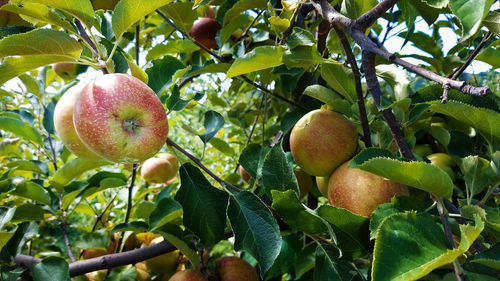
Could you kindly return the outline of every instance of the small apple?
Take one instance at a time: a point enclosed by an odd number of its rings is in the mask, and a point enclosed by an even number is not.
[[[67,90],[59,100],[54,110],[53,120],[56,132],[66,147],[74,154],[79,157],[84,158],[100,159],[101,158],[89,149],[80,139],[76,132],[73,121],[73,115],[75,103],[79,97],[83,88],[87,84],[83,83],[80,83]]]
[[[174,274],[169,280],[170,281],[208,281],[203,274],[193,269],[189,269],[181,271],[180,271]]]
[[[135,264],[136,269],[137,273],[136,280],[141,281],[150,281],[151,279],[151,277],[147,271],[147,265],[144,263],[146,262],[140,262]]]
[[[73,118],[76,131],[83,143],[98,155],[113,162],[124,163],[136,163],[144,161],[154,155],[164,146],[168,133],[168,122],[164,107],[155,92],[140,80],[130,75],[113,73],[101,76],[87,84],[83,89],[75,105]]]
[[[328,189],[329,177],[322,177],[316,176],[315,178],[318,189],[323,196],[328,198]]]
[[[209,17],[201,17],[194,22],[189,32],[189,34],[192,38],[200,43],[204,46],[209,49],[213,49],[218,47],[217,43],[215,39],[217,33],[221,28],[220,24],[214,19]]]
[[[298,184],[300,195],[299,197],[302,198],[308,193],[312,185],[312,179],[310,175],[306,173],[305,173],[302,169],[298,168],[293,170],[296,177]]]
[[[239,172],[240,176],[245,182],[249,182],[249,181],[251,177],[248,173],[243,167],[243,166],[240,165],[239,168]]]
[[[112,254],[115,253],[118,243],[120,237],[119,234],[115,234],[111,235],[110,233],[110,241],[107,249],[106,250],[101,248],[97,249],[86,249],[82,251],[82,257],[85,259],[89,259],[101,256],[108,254]]]
[[[292,130],[290,137],[290,148],[295,161],[306,173],[316,176],[328,176],[341,164],[349,159],[356,152],[358,136],[354,126],[350,121],[340,114],[332,111],[318,109],[310,112],[305,115],[297,122]]]
[[[174,177],[175,175],[179,169],[179,162],[176,156],[172,154],[168,153],[160,153],[159,155],[158,153],[158,158],[164,159],[168,161],[172,167],[174,172]]]
[[[234,256],[228,256],[217,259],[216,264],[216,271],[221,281],[236,281],[234,280],[243,281],[259,281],[260,279],[254,267],[251,266],[248,262],[241,258]]]
[[[114,10],[115,7],[120,0],[91,0],[92,5],[94,10]]]
[[[172,166],[168,160],[161,158],[157,157],[153,157],[146,160],[142,165],[140,171],[141,176],[147,181],[153,183],[163,183],[171,179],[175,176],[176,170]]]
[[[78,64],[72,63],[60,62],[62,63],[57,63],[53,64],[52,68],[57,75],[65,80],[72,80],[76,78],[77,74],[77,70]]]
[[[408,190],[406,186],[360,169],[352,168],[348,168],[349,160],[335,170],[329,179],[328,194],[329,203],[333,206],[346,209],[356,214],[370,218],[373,211],[381,204],[390,202],[392,197],[396,195],[408,195]]]
[[[456,165],[451,156],[447,154],[443,153],[436,153],[428,155],[427,154],[427,158],[431,161],[431,164],[443,170],[449,175],[453,181],[456,177],[455,173],[452,167]]]
[[[180,257],[180,250],[175,250],[146,260],[145,263],[149,271],[156,274],[172,274],[176,271],[177,267]],[[161,236],[152,240],[149,245],[143,245],[146,246],[153,245],[161,242],[165,239]]]

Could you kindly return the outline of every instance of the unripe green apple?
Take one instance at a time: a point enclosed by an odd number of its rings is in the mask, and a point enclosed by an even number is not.
[[[149,271],[156,274],[160,274],[160,273],[164,274],[168,273],[171,274],[176,271],[180,256],[180,250],[175,250],[146,260],[145,263]],[[153,245],[161,242],[165,239],[162,237],[158,237],[153,239],[149,245]]]
[[[130,75],[113,73],[101,76],[88,84],[84,87],[75,105],[73,118],[76,131],[83,143],[98,155],[113,162],[126,163],[136,163],[144,161],[154,155],[164,146],[168,133],[168,122],[164,107],[155,92],[140,80]]]
[[[72,80],[76,78],[77,74],[77,70],[78,64],[61,62],[62,63],[56,63],[52,66],[54,71],[57,75],[65,80]]]
[[[250,178],[250,176],[247,171],[243,168],[244,167],[240,165],[239,168],[239,172],[240,176],[245,182],[249,182]]]
[[[329,177],[322,177],[316,176],[315,178],[318,189],[323,196],[328,198],[328,189]]]
[[[55,129],[61,140],[68,149],[70,151],[78,157],[86,158],[99,159],[101,158],[89,149],[80,139],[76,132],[73,121],[73,115],[75,103],[80,95],[82,90],[86,84],[84,83],[80,83],[67,90],[59,100],[54,110],[53,120]]]
[[[100,10],[98,9],[107,10],[114,10],[115,7],[120,0],[91,0],[92,5],[94,10]]]
[[[443,170],[449,175],[452,180],[454,180],[456,176],[454,171],[452,167],[456,165],[451,156],[447,154],[443,153],[436,153],[428,155],[427,154],[427,158],[431,161],[431,164]]]
[[[408,191],[406,186],[391,180],[385,179],[377,175],[358,169],[348,167],[349,160],[335,170],[329,180],[328,193],[329,203],[335,207],[344,208],[356,214],[367,217],[371,217],[372,212],[381,204],[390,202],[392,197],[396,195],[408,195]]]
[[[189,269],[181,271],[180,271],[174,274],[169,280],[170,281],[208,281],[203,274],[193,269]]]
[[[312,184],[312,179],[310,175],[306,173],[305,173],[302,169],[298,168],[293,170],[297,180],[300,193],[299,198],[303,197],[308,193],[311,188]]]
[[[146,160],[142,165],[140,171],[141,176],[147,181],[153,183],[163,183],[173,178],[176,172],[168,160],[161,158],[157,157],[153,157]]]
[[[228,256],[217,259],[216,264],[216,271],[221,281],[260,281],[259,277],[255,269],[248,262],[241,258],[234,256]]]
[[[214,19],[209,17],[201,17],[196,20],[190,30],[189,34],[192,38],[200,43],[204,46],[209,49],[217,48],[218,47],[217,43],[215,39],[217,33],[221,28],[220,24]]]
[[[303,116],[296,124],[292,130],[290,137],[290,144],[291,152],[296,162],[306,173],[316,176],[328,176],[341,164],[349,159],[356,152],[358,136],[354,126],[350,121],[340,114],[332,111],[324,110],[314,110]]]

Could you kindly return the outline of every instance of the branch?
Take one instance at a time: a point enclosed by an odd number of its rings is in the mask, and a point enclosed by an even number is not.
[[[396,4],[397,0],[385,0],[379,3],[369,11],[362,15],[357,19],[355,20],[354,25],[358,27],[358,28],[365,29],[369,27],[377,21],[385,12],[391,8]]]
[[[366,147],[372,147],[371,138],[371,134],[368,121],[363,95],[361,81],[361,77],[359,69],[354,55],[351,49],[349,42],[344,33],[334,26],[334,28],[339,38],[346,53],[347,59],[351,67],[353,73],[355,85],[358,106],[360,114],[361,123],[363,131],[363,141]]]
[[[80,35],[91,48],[91,49],[95,56],[96,55],[99,57],[97,58],[99,61],[101,60],[99,51],[94,43],[90,38],[86,32],[85,29],[82,24],[79,20],[75,18],[75,24],[77,27],[78,31]],[[109,73],[108,69],[104,66],[103,65],[102,72],[105,74]]]
[[[441,76],[427,69],[415,65],[403,60],[395,55],[379,48],[375,43],[366,36],[363,31],[358,28],[355,24],[355,22],[339,13],[332,7],[328,1],[324,0],[314,0],[312,3],[318,12],[333,25],[337,27],[340,30],[350,35],[357,43],[361,47],[363,51],[373,53],[387,60],[403,67],[409,71],[417,74],[427,79],[441,84],[442,85],[449,84],[451,88],[458,90],[466,94],[478,96],[484,96],[490,93],[490,89],[487,87],[476,87],[468,85],[463,81],[459,81]]]
[[[471,54],[463,65],[457,69],[452,72],[453,73],[448,76],[448,78],[455,79],[459,77],[463,72],[470,64],[485,45],[492,35],[492,31],[488,31],[487,33],[479,44],[476,48]]]
[[[168,137],[166,142],[168,146],[172,146],[173,147],[182,153],[195,163],[203,170],[219,183],[219,184],[228,188],[236,192],[240,192],[242,190],[241,189],[227,182],[220,178],[211,171],[202,163],[200,159],[196,158],[196,157],[185,150],[177,144],[170,139]]]

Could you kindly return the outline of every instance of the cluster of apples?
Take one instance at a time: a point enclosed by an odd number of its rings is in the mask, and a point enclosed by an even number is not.
[[[107,74],[87,83],[81,83],[69,89],[60,99],[56,106],[54,113],[54,122],[55,128],[62,141],[69,150],[78,157],[87,158],[101,158],[118,163],[138,163],[152,157],[164,146],[168,133],[168,122],[163,105],[153,90],[140,80],[132,76],[124,74]]]
[[[217,280],[224,281],[260,281],[259,277],[254,267],[251,266],[248,262],[243,259],[239,257],[233,256],[226,256],[220,258],[216,260],[216,274],[218,278]],[[168,281],[209,281],[202,273],[193,269],[186,269],[188,270],[179,271],[172,276]]]
[[[292,130],[290,136],[290,149],[295,161],[307,174],[315,176],[319,191],[328,199],[330,204],[337,207],[346,209],[356,214],[368,217],[380,204],[389,202],[394,195],[407,195],[408,191],[406,186],[359,169],[349,168],[349,161],[354,155],[358,148],[358,136],[354,126],[349,120],[342,115],[332,111],[319,109],[309,112],[298,121]]]

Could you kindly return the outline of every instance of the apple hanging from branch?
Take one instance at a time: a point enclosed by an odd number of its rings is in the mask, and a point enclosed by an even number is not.
[[[83,89],[75,105],[73,118],[76,131],[82,142],[98,155],[113,162],[126,163],[138,163],[150,158],[162,148],[168,135],[168,122],[163,105],[153,90],[140,80],[130,75],[116,73],[103,75],[86,85]]]
[[[193,39],[209,49],[213,49],[218,47],[217,43],[215,39],[217,33],[221,28],[220,24],[214,19],[210,17],[201,17],[194,22],[189,32],[189,34]]]

